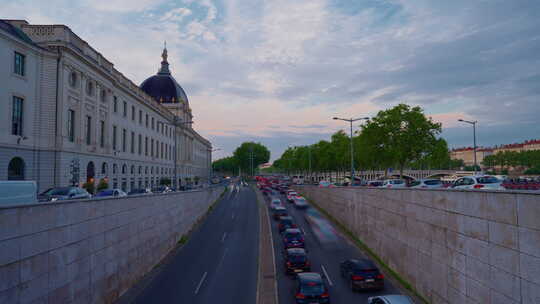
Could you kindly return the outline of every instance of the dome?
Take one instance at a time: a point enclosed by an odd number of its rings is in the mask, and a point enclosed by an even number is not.
[[[176,103],[183,102],[188,104],[188,97],[183,89],[172,76],[168,68],[169,64],[167,61],[167,49],[165,48],[162,55],[161,67],[157,74],[148,78],[139,85],[143,91],[160,103]]]

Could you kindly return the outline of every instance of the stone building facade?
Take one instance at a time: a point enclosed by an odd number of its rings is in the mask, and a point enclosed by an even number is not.
[[[88,182],[98,183],[101,179],[107,180],[110,188],[121,188],[127,191],[136,188],[157,186],[162,179],[169,179],[175,185],[207,180],[210,176],[212,144],[192,128],[192,114],[186,94],[169,73],[166,48],[163,53],[162,67],[158,73],[145,81],[153,80],[156,86],[150,89],[144,87],[145,82],[139,87],[117,70],[112,63],[64,25],[32,25],[22,20],[0,20],[0,61],[3,68],[0,77],[0,99],[5,100],[0,105],[0,180],[13,179],[36,180],[40,191],[55,186],[78,185]],[[174,83],[174,92],[166,88],[159,90],[164,81]],[[176,94],[165,100],[160,95]]]

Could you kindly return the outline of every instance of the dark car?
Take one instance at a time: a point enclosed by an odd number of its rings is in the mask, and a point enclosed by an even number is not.
[[[279,220],[281,216],[286,216],[288,215],[287,210],[285,207],[277,206],[272,209],[273,216],[275,220]]]
[[[295,208],[300,209],[304,209],[308,208],[308,205],[306,199],[302,197],[298,197],[294,198],[294,204]]]
[[[384,289],[384,275],[379,270],[373,262],[367,259],[350,259],[340,263],[340,271],[342,276],[349,281],[349,284],[352,291],[359,290],[366,290],[373,289],[380,290]]]
[[[281,194],[285,194],[289,188],[286,186],[282,186],[279,191],[280,191]]]
[[[261,190],[264,195],[268,195],[272,193],[272,190],[266,187]]]
[[[298,225],[294,224],[293,219],[291,216],[282,216],[279,218],[279,222],[278,227],[280,233],[283,233],[286,229],[293,228],[297,228],[297,226]]]
[[[42,202],[49,201],[66,200],[81,199],[85,199],[93,197],[85,189],[77,187],[57,187],[49,189],[38,195],[38,201]]]
[[[311,270],[311,266],[308,260],[305,249],[301,248],[288,248],[285,253],[285,272],[288,274],[294,274],[304,272],[308,272]]]
[[[312,272],[308,272],[304,273],[299,273],[297,276],[297,282],[295,298],[297,304],[309,304],[316,303],[325,304],[330,303],[330,299],[328,289],[324,283],[322,278],[320,274]]]
[[[135,195],[146,194],[150,194],[153,192],[149,189],[145,188],[142,188],[138,189],[134,189],[129,192],[128,195]]]
[[[296,228],[288,228],[290,229],[286,229],[283,233],[283,241],[284,247],[285,249],[292,248],[305,248],[305,243],[304,238],[300,230]]]

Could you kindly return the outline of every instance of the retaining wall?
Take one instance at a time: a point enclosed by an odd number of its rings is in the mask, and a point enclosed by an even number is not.
[[[385,262],[407,280],[426,298],[433,303],[526,304],[540,304],[540,194],[473,191],[422,190],[402,189],[321,188],[310,186],[298,186],[297,189],[331,214],[381,257]]]
[[[108,199],[60,202],[0,209],[0,303],[111,303],[156,265],[177,243],[183,234],[187,233],[224,190],[221,186],[199,191]]]

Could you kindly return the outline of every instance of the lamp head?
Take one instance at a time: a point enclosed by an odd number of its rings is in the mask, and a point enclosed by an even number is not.
[[[461,119],[458,119],[459,122],[463,122],[465,120]]]
[[[340,118],[336,117],[333,117],[333,120],[338,120]]]

